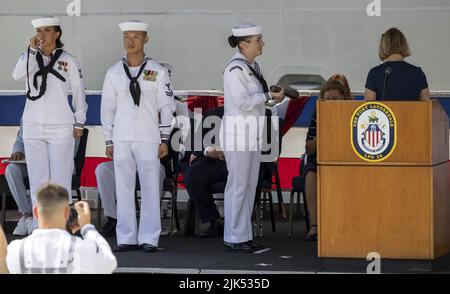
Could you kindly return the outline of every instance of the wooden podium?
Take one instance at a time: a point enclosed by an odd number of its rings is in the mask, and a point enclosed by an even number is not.
[[[394,141],[393,150],[378,161],[367,161],[357,150],[355,142],[362,142],[366,135],[360,131],[371,128],[361,121],[358,132],[355,117],[357,109],[370,102],[356,101],[318,101],[317,106],[317,116],[318,130],[317,138],[318,184],[318,257],[335,258],[366,258],[369,252],[378,252],[383,259],[421,259],[432,260],[450,251],[450,225],[449,148],[449,124],[447,116],[438,101],[422,102],[374,102],[379,106],[386,106],[395,118],[393,125],[380,124],[379,128],[387,129],[395,125],[395,132],[391,132],[390,142]],[[378,119],[373,111],[369,119],[372,123]],[[378,141],[383,137],[377,133],[376,133]],[[370,110],[373,105],[365,107]]]

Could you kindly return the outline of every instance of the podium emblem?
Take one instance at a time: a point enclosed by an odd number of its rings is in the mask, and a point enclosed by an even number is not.
[[[385,105],[379,102],[368,102],[357,108],[353,114],[351,120],[351,143],[354,151],[363,160],[371,162],[379,162],[388,158],[394,150],[396,145],[396,120],[392,111]]]

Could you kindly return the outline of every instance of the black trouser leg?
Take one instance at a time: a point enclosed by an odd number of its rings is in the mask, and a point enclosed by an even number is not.
[[[211,188],[212,184],[222,181],[226,181],[227,171],[224,162],[213,160],[199,160],[194,162],[187,172],[185,178],[186,189],[190,197],[199,213],[202,223],[211,222],[221,217],[213,198],[213,194]]]

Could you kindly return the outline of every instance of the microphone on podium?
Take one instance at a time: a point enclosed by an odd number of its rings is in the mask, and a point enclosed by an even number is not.
[[[383,88],[382,98],[383,100],[385,99],[385,95],[387,83],[387,80],[392,71],[392,68],[391,67],[387,67],[385,70],[385,74]]]

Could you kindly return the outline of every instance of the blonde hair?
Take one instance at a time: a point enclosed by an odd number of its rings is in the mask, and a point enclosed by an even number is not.
[[[379,53],[378,53],[380,60],[385,61],[391,54],[399,54],[403,56],[403,57],[407,57],[411,55],[410,49],[406,38],[400,30],[396,28],[389,28],[381,37],[379,47]]]

